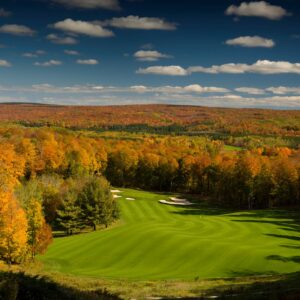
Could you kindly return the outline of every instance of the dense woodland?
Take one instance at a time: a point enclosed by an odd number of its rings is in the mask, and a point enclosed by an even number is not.
[[[3,126],[0,130],[0,257],[9,264],[32,259],[38,254],[43,253],[51,242],[52,237],[51,230],[62,230],[68,234],[79,232],[87,228],[95,229],[108,226],[119,217],[118,206],[110,191],[110,184],[119,187],[135,187],[150,190],[197,194],[200,199],[204,199],[234,209],[257,209],[278,206],[294,206],[300,204],[300,150],[274,146],[250,147],[246,149],[226,150],[223,142],[201,137],[142,135],[136,135],[132,138],[120,138],[116,134],[109,137],[82,131],[73,131],[65,129],[52,129],[47,127],[31,128],[16,126]]]
[[[69,128],[88,128],[100,130],[110,129],[111,130],[121,130],[145,132],[172,133],[193,132],[222,134],[239,135],[249,134],[268,135],[299,136],[300,132],[300,111],[265,110],[259,109],[249,109],[213,108],[194,106],[166,105],[151,105],[103,106],[65,106],[33,104],[0,104],[0,121],[13,122],[18,122],[30,126],[34,125],[39,126],[51,125]]]

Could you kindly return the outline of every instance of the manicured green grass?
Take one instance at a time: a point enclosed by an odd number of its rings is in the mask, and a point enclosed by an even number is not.
[[[99,278],[126,279],[134,280],[179,279],[190,280],[208,278],[233,277],[268,274],[286,273],[300,271],[300,232],[299,213],[281,210],[254,211],[250,212],[243,211],[233,213],[207,207],[203,205],[196,207],[177,207],[159,204],[157,200],[168,199],[166,195],[126,189],[119,200],[122,218],[116,226],[106,230],[91,233],[56,239],[45,256],[40,257],[48,271],[56,271],[83,276],[90,276]],[[126,197],[136,198],[136,202],[125,200]]]
[[[228,145],[224,145],[224,150],[227,151],[240,151],[243,149],[241,147]]]

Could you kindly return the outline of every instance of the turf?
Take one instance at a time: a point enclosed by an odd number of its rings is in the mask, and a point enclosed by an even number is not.
[[[118,224],[107,230],[100,231],[63,238],[57,238],[46,254],[40,258],[45,264],[47,270],[92,277],[117,279],[122,278],[137,280],[194,279],[213,278],[286,273],[300,271],[300,227],[299,218],[300,214],[292,211],[274,210],[244,212],[230,212],[203,206],[193,207],[177,207],[159,204],[157,200],[166,199],[167,196],[141,191],[126,189],[122,194],[123,198],[119,199],[122,217]],[[125,197],[136,198],[136,201],[126,201]]]

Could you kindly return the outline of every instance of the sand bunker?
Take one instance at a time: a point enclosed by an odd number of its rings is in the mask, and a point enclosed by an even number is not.
[[[170,200],[176,202],[180,203],[183,202],[187,201],[187,199],[182,199],[174,197],[170,197]]]
[[[131,201],[135,201],[137,199],[131,198],[126,198],[126,200]]]
[[[173,197],[172,198],[171,196],[169,201],[165,200],[159,200],[160,203],[165,204],[172,205],[183,206],[187,206],[194,205],[194,203],[192,203],[186,199],[181,199]]]
[[[114,199],[123,197],[119,195],[113,195],[113,197]]]
[[[111,193],[121,193],[123,191],[117,190],[111,190]]]

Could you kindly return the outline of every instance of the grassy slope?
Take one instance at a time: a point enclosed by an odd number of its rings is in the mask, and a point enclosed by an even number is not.
[[[122,217],[119,226],[103,231],[63,238],[56,239],[47,254],[40,259],[46,263],[48,270],[87,276],[107,278],[123,278],[139,280],[158,279],[183,279],[229,277],[252,275],[295,272],[300,270],[299,246],[300,248],[299,215],[281,211],[247,212],[227,213],[223,211],[206,208],[181,208],[159,204],[157,200],[166,198],[166,196],[134,190],[126,190],[122,195],[126,197],[134,197],[138,201],[130,201],[120,198]]]

